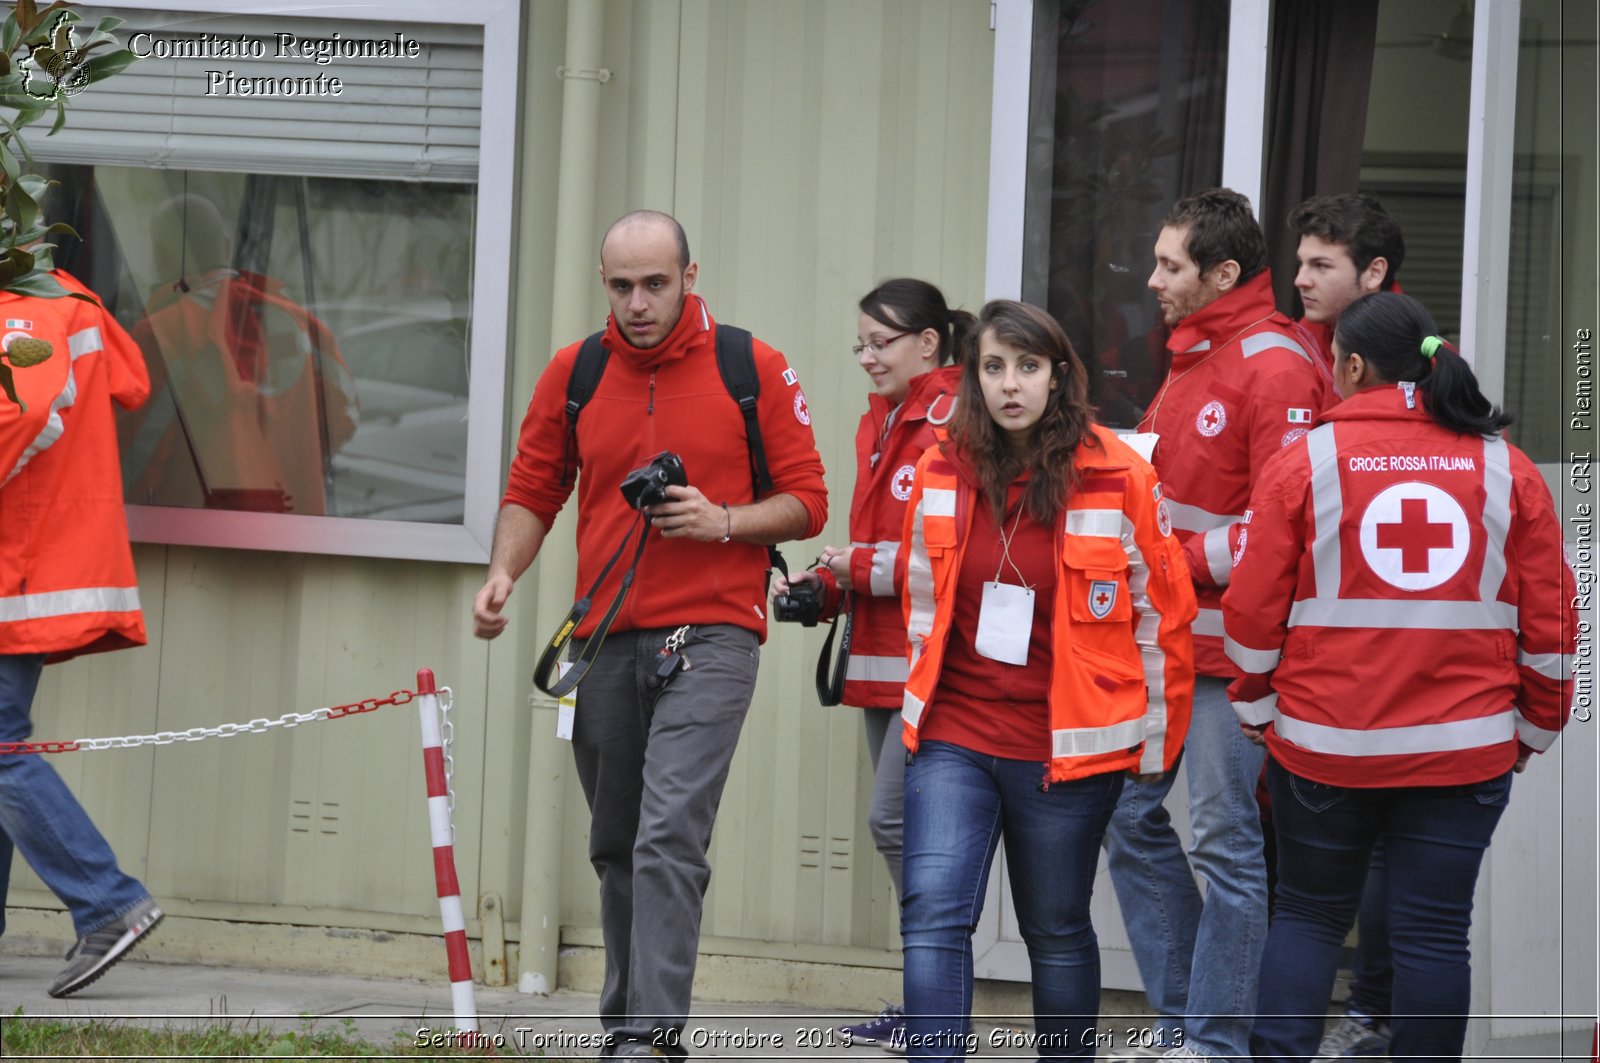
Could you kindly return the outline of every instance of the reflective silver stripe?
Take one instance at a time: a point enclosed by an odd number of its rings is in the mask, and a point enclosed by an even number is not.
[[[1288,627],[1313,626],[1337,628],[1374,628],[1464,630],[1516,630],[1516,606],[1500,602],[1427,600],[1415,601],[1379,599],[1332,599],[1314,598],[1296,601],[1291,608]]]
[[[1139,618],[1134,633],[1146,685],[1146,705],[1142,733],[1136,741],[1143,741],[1139,770],[1143,774],[1156,774],[1165,768],[1165,745],[1169,716],[1165,688],[1167,657],[1159,639],[1162,614],[1148,596],[1149,565],[1137,543],[1131,521],[1119,513],[1122,518],[1122,542],[1129,561],[1128,578],[1130,602]]]
[[[907,560],[906,593],[909,604],[908,627],[908,640],[916,648],[930,634],[934,618],[934,588],[930,562],[927,554],[924,537],[925,510],[930,492],[925,492],[915,509],[912,525],[912,538]]]
[[[894,568],[900,545],[899,540],[880,542],[872,545],[873,554],[869,576],[869,592],[876,596],[891,596],[895,595],[894,578]]]
[[[852,654],[848,659],[845,679],[870,682],[887,682],[903,684],[908,676],[908,658],[893,656],[861,656]]]
[[[1180,530],[1195,532],[1203,532],[1215,528],[1224,527],[1242,519],[1242,515],[1212,513],[1197,506],[1178,502],[1169,497],[1166,500],[1173,527]]]
[[[925,706],[924,702],[908,690],[903,693],[902,716],[905,725],[915,728],[919,722]]]
[[[77,389],[74,371],[70,365],[61,391],[52,400],[44,425],[19,456],[15,465],[7,474],[4,481],[0,481],[0,486],[7,484],[38,454],[45,450],[59,439],[64,430],[64,423],[60,411],[75,404]]]
[[[1482,748],[1511,740],[1517,733],[1512,710],[1508,709],[1487,717],[1420,725],[1367,729],[1351,729],[1311,723],[1280,712],[1274,728],[1280,737],[1310,751],[1345,756],[1376,756],[1433,753]]]
[[[1241,668],[1244,672],[1252,674],[1263,674],[1273,671],[1278,665],[1281,659],[1281,651],[1255,649],[1242,645],[1229,636],[1225,635],[1223,647],[1227,657]]]
[[[91,326],[71,334],[68,338],[68,346],[71,357],[74,360],[87,354],[103,351],[103,342],[98,326]]]
[[[1342,572],[1340,537],[1340,525],[1342,518],[1342,495],[1338,476],[1337,447],[1333,424],[1326,424],[1311,431],[1306,438],[1312,475],[1311,480],[1314,507],[1315,535],[1312,545],[1316,592],[1320,598],[1334,598],[1340,593]]]
[[[1231,577],[1232,559],[1230,544],[1230,526],[1214,528],[1204,533],[1203,546],[1212,581],[1216,586],[1228,586]]]
[[[13,622],[88,614],[132,612],[140,610],[138,587],[91,587],[59,591],[0,597],[0,622]]]
[[[1233,708],[1238,719],[1243,723],[1253,726],[1264,726],[1275,721],[1278,715],[1277,708],[1277,696],[1275,692],[1260,699],[1249,702],[1233,702]]]
[[[1211,342],[1208,340],[1202,340],[1181,353],[1195,353],[1209,350],[1211,347]]]
[[[1485,557],[1480,579],[1479,596],[1486,601],[1496,600],[1506,576],[1507,569],[1505,555],[1511,517],[1510,502],[1512,487],[1508,448],[1503,438],[1484,439],[1484,486],[1486,494],[1483,523],[1487,539]]]
[[[923,492],[921,505],[924,515],[934,517],[954,518],[956,509],[956,493],[954,489],[934,488],[927,488]]]
[[[1065,532],[1070,535],[1119,538],[1122,534],[1123,514],[1120,509],[1068,509],[1065,515]]]
[[[1290,337],[1281,333],[1268,331],[1245,337],[1240,343],[1243,357],[1247,359],[1266,350],[1280,348],[1289,350],[1299,355],[1309,363],[1312,363],[1312,358],[1302,345]]]
[[[1533,749],[1542,752],[1548,750],[1559,736],[1559,732],[1539,727],[1526,719],[1520,711],[1514,711],[1516,737],[1522,742]]]
[[[1052,756],[1065,757],[1109,753],[1128,749],[1145,740],[1146,724],[1142,717],[1103,727],[1091,728],[1057,729],[1052,731]]]
[[[1225,633],[1222,610],[1218,609],[1200,608],[1191,627],[1192,634],[1199,636],[1224,637]]]
[[[1575,665],[1575,655],[1555,653],[1534,654],[1519,650],[1517,661],[1519,665],[1526,667],[1547,678],[1558,681],[1564,681],[1573,674]]]

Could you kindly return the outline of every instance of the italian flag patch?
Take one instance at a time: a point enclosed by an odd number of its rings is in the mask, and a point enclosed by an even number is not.
[[[1287,417],[1288,423],[1297,424],[1309,424],[1312,420],[1312,411],[1308,408],[1289,408],[1287,411]]]

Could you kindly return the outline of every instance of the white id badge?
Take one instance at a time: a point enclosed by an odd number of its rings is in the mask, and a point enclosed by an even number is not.
[[[1151,432],[1128,432],[1118,434],[1122,441],[1131,447],[1148,462],[1153,462],[1153,453],[1159,439],[1159,434]]]
[[[556,732],[557,739],[572,741],[575,715],[576,689],[568,692],[559,699]],[[572,666],[571,661],[557,661],[557,680],[565,676]]]
[[[984,583],[978,626],[974,648],[981,656],[1013,665],[1025,665],[1033,626],[1035,591],[1025,587],[990,581]]]

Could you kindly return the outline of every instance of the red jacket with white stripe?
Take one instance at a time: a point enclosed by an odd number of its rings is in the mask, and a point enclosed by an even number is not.
[[[1138,427],[1161,436],[1152,457],[1171,508],[1172,521],[1195,577],[1200,612],[1194,624],[1195,664],[1198,674],[1231,677],[1235,671],[1223,652],[1220,601],[1229,579],[1240,520],[1260,471],[1270,458],[1309,430],[1312,420],[1336,398],[1310,352],[1294,338],[1293,322],[1274,309],[1270,272],[1265,270],[1181,321],[1167,340],[1173,359],[1167,378]]]
[[[48,654],[51,661],[147,642],[126,525],[113,402],[131,409],[148,397],[149,381],[139,348],[101,304],[69,296],[51,300],[0,292],[1,343],[27,335],[52,342],[53,356],[35,366],[11,369],[17,394],[27,411],[0,395],[0,654]],[[87,294],[87,288],[59,270],[54,276],[67,288]]]
[[[1549,747],[1567,718],[1577,631],[1574,583],[1548,488],[1530,459],[1500,438],[1456,434],[1431,421],[1418,396],[1412,409],[1398,387],[1361,391],[1324,416],[1324,422],[1267,466],[1252,500],[1241,554],[1223,603],[1229,654],[1244,674],[1228,690],[1242,722],[1269,727],[1270,752],[1290,771],[1324,783],[1360,787],[1457,785],[1490,779],[1512,767],[1520,741],[1537,752]]]
[[[1153,469],[1109,429],[1094,426],[1100,447],[1079,446],[1073,457],[1083,476],[1063,511],[1057,533],[1060,567],[1052,609],[1052,661],[1048,695],[1052,754],[1045,780],[1064,781],[1122,769],[1154,774],[1171,769],[1182,747],[1191,711],[1194,675],[1190,626],[1195,611],[1194,594],[1181,547],[1168,532],[1169,523]],[[905,609],[912,661],[903,699],[903,743],[915,753],[926,707],[933,701],[952,628],[959,570],[971,539],[972,507],[984,504],[978,486],[936,446],[917,465],[904,531]]]
[[[896,564],[916,462],[935,441],[935,428],[950,420],[960,380],[960,368],[947,366],[913,378],[907,398],[897,407],[878,394],[869,396],[869,411],[862,416],[856,436],[857,476],[850,514],[850,574],[852,585],[851,644],[842,703],[867,708],[900,709],[907,672],[907,639]],[[818,570],[832,603],[840,592],[830,570],[822,568]]]

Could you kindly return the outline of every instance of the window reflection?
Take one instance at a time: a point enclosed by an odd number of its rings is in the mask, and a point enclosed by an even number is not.
[[[1228,0],[1040,0],[1035,5],[1023,299],[1046,307],[1061,321],[1090,372],[1091,399],[1108,425],[1133,426],[1154,394],[1166,369],[1165,336],[1155,299],[1146,288],[1161,216],[1178,198],[1220,183],[1228,26]]]
[[[473,189],[470,185],[60,166],[62,202],[85,241],[57,259],[103,296],[144,349],[153,384],[152,400],[120,421],[127,501],[137,504],[456,523],[463,519]]]

